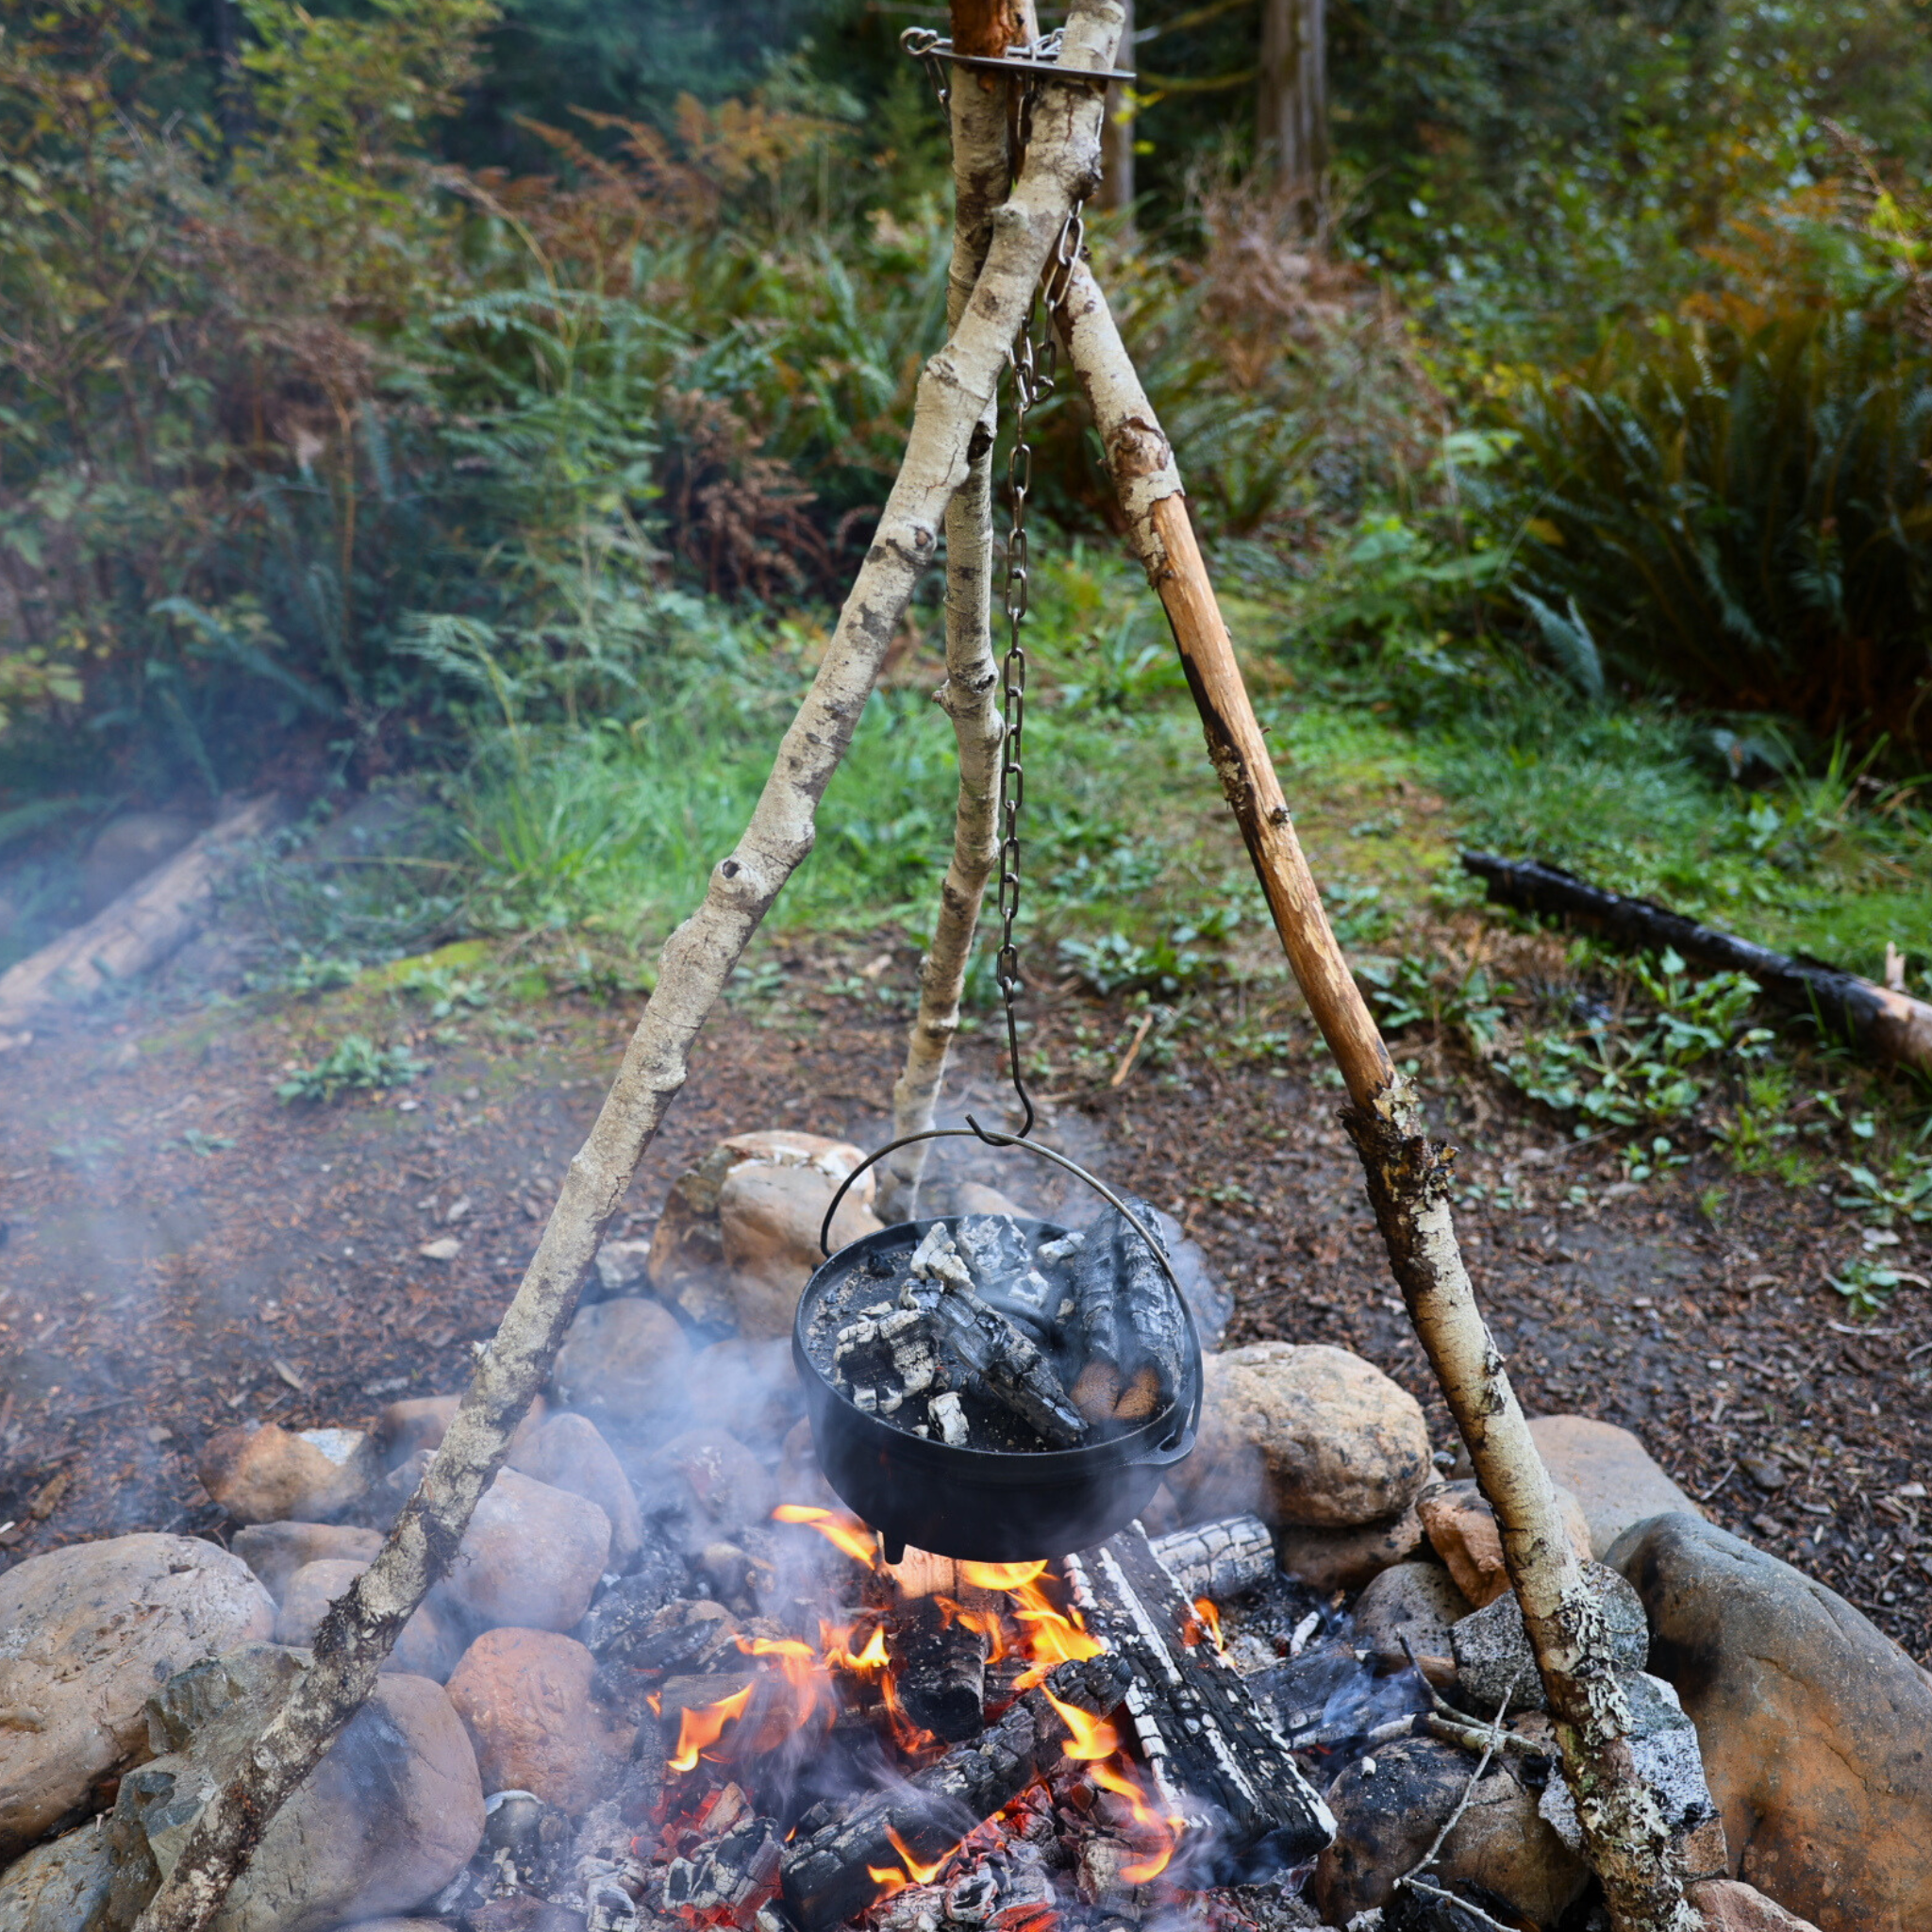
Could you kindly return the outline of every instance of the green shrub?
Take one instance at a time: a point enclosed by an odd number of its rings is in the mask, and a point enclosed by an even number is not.
[[[301,1100],[331,1103],[345,1091],[385,1089],[408,1084],[427,1069],[428,1063],[413,1057],[404,1047],[378,1047],[364,1035],[347,1035],[315,1064],[294,1068],[290,1078],[276,1087],[277,1095],[286,1103]]]
[[[1621,332],[1574,374],[1528,381],[1506,406],[1532,470],[1522,565],[1528,607],[1552,655],[1586,688],[1607,672],[1720,709],[1785,714],[1821,733],[1924,751],[1932,739],[1932,358],[1885,315],[1821,306],[1747,325],[1683,320]]]

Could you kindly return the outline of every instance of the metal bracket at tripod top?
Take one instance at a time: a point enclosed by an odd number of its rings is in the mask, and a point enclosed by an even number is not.
[[[951,41],[927,28],[910,27],[899,36],[903,51],[919,60],[941,60],[976,71],[1024,75],[1029,79],[1100,85],[1133,82],[1138,75],[1124,69],[1085,69],[1063,67],[1058,64],[1062,30],[1054,31],[1017,52],[995,57],[957,53]]]

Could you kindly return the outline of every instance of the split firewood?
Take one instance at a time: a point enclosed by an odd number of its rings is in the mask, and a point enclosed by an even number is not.
[[[1789,1010],[1811,1014],[1875,1057],[1932,1070],[1932,1006],[1911,997],[1900,988],[1880,985],[1812,958],[1788,956],[1708,926],[1656,903],[1601,889],[1558,867],[1532,860],[1512,861],[1490,854],[1464,852],[1459,856],[1464,871],[1485,881],[1489,901],[1581,925],[1628,951],[1674,949],[1687,961],[1714,970],[1741,972],[1756,981],[1768,998]]]
[[[914,1725],[954,1744],[974,1737],[984,1728],[985,1677],[991,1641],[985,1628],[962,1621],[955,1602],[928,1595],[904,1604],[893,1614],[888,1639],[893,1693],[902,1711]]]
[[[1153,1551],[1188,1597],[1205,1596],[1221,1603],[1258,1587],[1274,1574],[1276,1563],[1272,1533],[1259,1518],[1251,1514],[1221,1519],[1193,1525],[1153,1540]]]
[[[1185,1311],[1150,1247],[1123,1216],[1111,1211],[1073,1262],[1072,1287],[1082,1362],[1073,1388],[1074,1406],[1091,1422],[1112,1421],[1134,1424],[1149,1420],[1177,1389],[1185,1357]],[[1130,1199],[1127,1205],[1152,1229],[1156,1211],[1145,1202]]]
[[[820,1932],[857,1914],[875,1898],[881,1888],[874,1873],[900,1869],[905,1853],[922,1861],[935,1861],[1024,1789],[1043,1763],[1052,1762],[1070,1732],[1045,1697],[1036,1690],[1024,1695],[996,1725],[899,1785],[854,1805],[843,1817],[787,1847],[781,1866],[784,1901],[803,1932]],[[1056,1667],[1043,1688],[1055,1697],[1096,1717],[1118,1705],[1128,1681],[1124,1664],[1117,1657],[1100,1657]]]
[[[1064,1562],[1069,1588],[1089,1629],[1132,1668],[1125,1700],[1140,1752],[1169,1811],[1209,1838],[1218,1854],[1236,1859],[1261,1857],[1282,1872],[1315,1857],[1334,1837],[1334,1822],[1324,1801],[1307,1783],[1272,1719],[1212,1643],[1200,1641],[1192,1604],[1137,1525]]]
[[[808,695],[786,735],[743,839],[714,869],[704,904],[666,941],[652,995],[585,1145],[575,1158],[537,1251],[420,1488],[374,1562],[332,1606],[314,1640],[313,1660],[244,1762],[202,1810],[170,1875],[142,1916],[139,1932],[201,1932],[215,1915],[270,1821],[369,1695],[403,1625],[447,1567],[533,1396],[546,1380],[602,1241],[670,1104],[688,1079],[691,1047],[780,890],[813,848],[817,805],[844,755],[912,592],[936,555],[943,513],[972,466],[974,441],[1042,272],[1071,213],[1097,180],[1102,98],[1093,87],[1046,87],[1033,105],[1027,154],[996,219],[974,291],[948,341],[921,374],[906,457]],[[1058,64],[1070,73],[1111,68],[1124,19],[1119,0],[1072,0]]]

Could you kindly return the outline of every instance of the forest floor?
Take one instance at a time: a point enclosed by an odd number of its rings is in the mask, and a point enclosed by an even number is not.
[[[75,1540],[152,1528],[214,1533],[220,1517],[193,1475],[197,1451],[213,1429],[253,1417],[293,1426],[366,1423],[390,1399],[456,1390],[519,1280],[565,1165],[594,1116],[635,1012],[581,992],[524,1003],[518,1020],[440,1029],[432,1071],[410,1085],[321,1104],[281,1102],[275,1090],[308,1041],[355,1016],[353,991],[305,1001],[221,998],[234,958],[205,941],[120,1008],[65,1021],[0,1060],[0,1541],[12,1560]],[[1482,1303],[1530,1412],[1581,1412],[1629,1426],[1718,1522],[1835,1587],[1923,1659],[1932,1649],[1932,1521],[1925,1499],[1932,1406],[1932,1293],[1902,1291],[1878,1320],[1861,1323],[1824,1278],[1859,1249],[1860,1230],[1824,1190],[1737,1179],[1710,1157],[1643,1184],[1624,1180],[1607,1147],[1576,1141],[1477,1069],[1440,1061],[1424,1076],[1474,1187],[1457,1221]],[[1115,1085],[1133,1015],[1066,988],[1036,998],[1028,1053],[1046,1073],[1043,1135],[1178,1215],[1237,1297],[1229,1344],[1269,1338],[1340,1343],[1370,1357],[1424,1400],[1439,1445],[1454,1437],[1391,1284],[1321,1057],[1256,1058],[1252,996],[1232,988],[1163,1058],[1137,1058]],[[884,1138],[917,948],[891,933],[835,941],[775,940],[698,1041],[691,1078],[641,1167],[617,1234],[648,1233],[670,1180],[725,1132],[791,1126],[874,1144]],[[948,1104],[997,1109],[1006,1094],[992,1029],[963,1040]],[[1052,1207],[1052,1192],[1018,1174],[989,1175],[1029,1206]],[[1926,1274],[1929,1257],[1907,1245],[1887,1260]],[[461,1248],[442,1262],[419,1250],[452,1234]]]

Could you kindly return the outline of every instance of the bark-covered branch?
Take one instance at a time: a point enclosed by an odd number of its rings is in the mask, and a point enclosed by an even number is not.
[[[1090,192],[1098,169],[1099,93],[1090,87],[1050,87],[1034,110],[1032,148],[1009,200],[996,211],[987,260],[957,329],[923,372],[905,461],[811,689],[783,741],[758,804],[737,849],[715,867],[704,905],[674,933],[660,956],[658,982],[587,1141],[573,1160],[536,1254],[427,1473],[374,1563],[331,1607],[314,1640],[314,1660],[247,1757],[206,1807],[173,1873],[143,1913],[138,1932],[202,1932],[273,1816],[367,1696],[399,1629],[453,1557],[475,1507],[502,1461],[512,1431],[548,1374],[603,1235],[667,1108],[687,1078],[691,1046],[761,918],[813,843],[815,808],[849,743],[887,646],[921,573],[932,558],[944,508],[968,472],[970,441],[993,392],[1004,358],[1073,203]],[[1121,25],[1119,0],[1074,0],[1061,64],[1088,70],[1111,65]]]
[[[1587,1845],[1618,1932],[1694,1932],[1698,1918],[1685,1902],[1662,1814],[1630,1759],[1630,1710],[1614,1673],[1606,1628],[1558,1514],[1553,1487],[1476,1301],[1455,1238],[1446,1185],[1451,1154],[1429,1140],[1414,1097],[1396,1072],[1324,916],[1190,524],[1174,458],[1097,286],[1083,266],[1072,278],[1061,320],[1075,369],[1092,408],[1133,545],[1166,609],[1224,792],[1237,818],[1302,991],[1341,1070],[1352,1102],[1345,1113],[1398,1283],[1500,1526],[1507,1566],[1555,1720]]]

